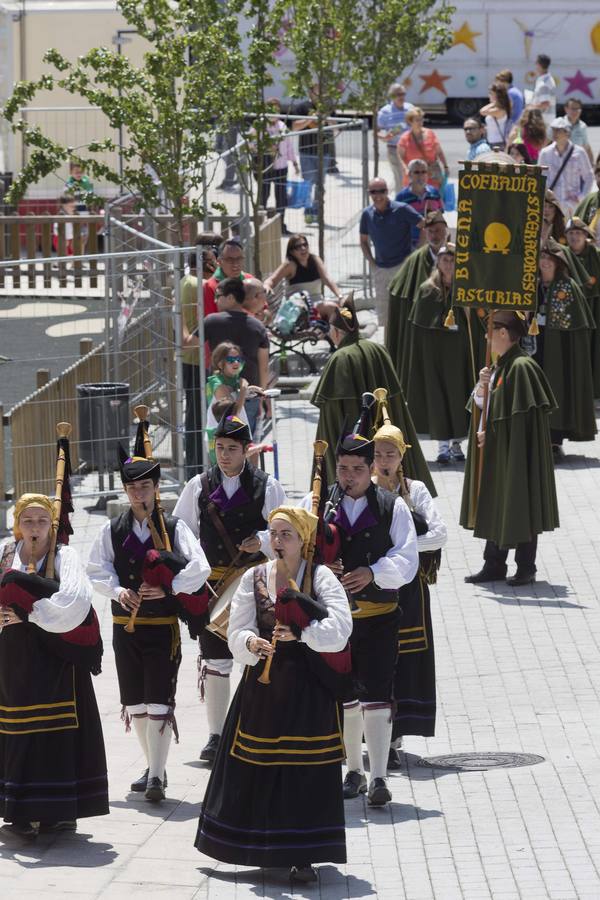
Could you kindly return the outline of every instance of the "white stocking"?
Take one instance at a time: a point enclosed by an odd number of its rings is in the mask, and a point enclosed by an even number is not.
[[[149,717],[147,727],[148,757],[148,783],[152,778],[157,777],[163,781],[172,734],[172,726],[162,715],[161,717]]]
[[[132,715],[132,721],[136,736],[144,754],[146,760],[146,764],[148,764],[148,745],[147,734],[148,718],[147,713],[141,714],[137,713]]]
[[[214,734],[221,735],[223,730],[225,720],[230,700],[230,679],[229,675],[214,674],[209,668],[206,673],[205,688],[205,700],[209,734]]]
[[[360,703],[356,702],[354,705],[344,706],[344,741],[346,752],[346,763],[349,771],[356,771],[363,772],[362,749],[363,721],[363,715]]]
[[[387,764],[392,730],[391,711],[389,706],[382,708],[369,708],[367,705],[364,709],[364,731],[370,763],[370,771],[371,779],[378,778],[385,778],[387,774]]]

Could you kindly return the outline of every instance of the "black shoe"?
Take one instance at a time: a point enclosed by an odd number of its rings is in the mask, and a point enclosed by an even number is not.
[[[217,189],[220,190],[228,191],[236,188],[236,182],[232,182],[224,181],[219,185],[218,185]]]
[[[292,232],[284,225],[282,225],[281,230],[282,237],[283,236],[291,236]]]
[[[149,771],[148,767],[143,774],[135,781],[131,783],[130,788],[132,792],[146,792]],[[167,774],[165,770],[163,780],[163,787],[166,788],[168,784]]]
[[[383,806],[393,798],[384,778],[374,778],[369,786],[368,795],[368,804],[371,806]]]
[[[565,453],[562,446],[559,444],[552,444],[552,449],[554,461],[561,461],[565,459]]]
[[[149,782],[145,794],[145,799],[156,802],[161,801],[165,799],[165,794],[163,784],[159,777],[153,777]]]
[[[204,748],[201,751],[199,759],[212,763],[215,760],[220,741],[220,735],[216,734],[210,734],[208,741]]]
[[[58,821],[50,823],[40,823],[39,830],[39,834],[54,834],[62,832],[76,832],[77,828],[77,822],[74,820],[67,820],[63,821]]]
[[[507,584],[511,586],[521,586],[535,583],[536,579],[536,572],[519,571],[517,568],[517,572],[513,576],[506,579]]]
[[[311,866],[294,867],[296,866],[290,868],[290,880],[305,883],[309,883],[318,881],[318,877],[316,869]]]
[[[394,748],[390,746],[387,765],[387,770],[402,770],[402,765],[401,760],[398,751]]]
[[[340,171],[338,166],[334,163],[334,164],[330,165],[327,171],[327,174],[331,174],[335,175],[339,174]]]
[[[344,799],[352,799],[357,797],[362,793],[366,793],[367,789],[367,780],[365,775],[355,770],[347,771],[347,773],[343,783],[343,795]]]
[[[498,581],[502,581],[506,579],[506,568],[504,571],[483,565],[485,566],[478,572],[472,575],[466,576],[464,579],[465,583],[476,584]]]
[[[30,842],[37,838],[39,831],[39,823],[25,822],[14,822],[9,824],[4,824],[0,829],[0,838],[5,839],[12,840],[16,839],[20,842]]]

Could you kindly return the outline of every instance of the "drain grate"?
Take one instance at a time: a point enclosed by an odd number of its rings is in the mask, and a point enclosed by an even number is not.
[[[418,766],[426,768],[436,768],[451,769],[458,772],[477,771],[483,771],[493,768],[521,767],[538,764],[545,761],[544,757],[536,754],[501,752],[473,752],[449,754],[420,759],[417,763]]]

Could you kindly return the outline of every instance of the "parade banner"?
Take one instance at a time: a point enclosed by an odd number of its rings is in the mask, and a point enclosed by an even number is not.
[[[468,307],[516,309],[535,312],[536,305],[540,236],[543,220],[545,178],[540,167],[497,163],[465,162],[459,177],[458,209],[453,304]]]

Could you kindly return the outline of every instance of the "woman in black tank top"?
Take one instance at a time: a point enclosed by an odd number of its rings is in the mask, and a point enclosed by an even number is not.
[[[301,290],[307,291],[313,300],[321,300],[323,285],[327,286],[338,299],[342,299],[341,291],[327,272],[321,259],[316,255],[310,252],[307,237],[301,234],[294,234],[289,239],[286,250],[286,259],[264,283],[268,292],[272,291],[285,278],[287,282],[286,296]]]

